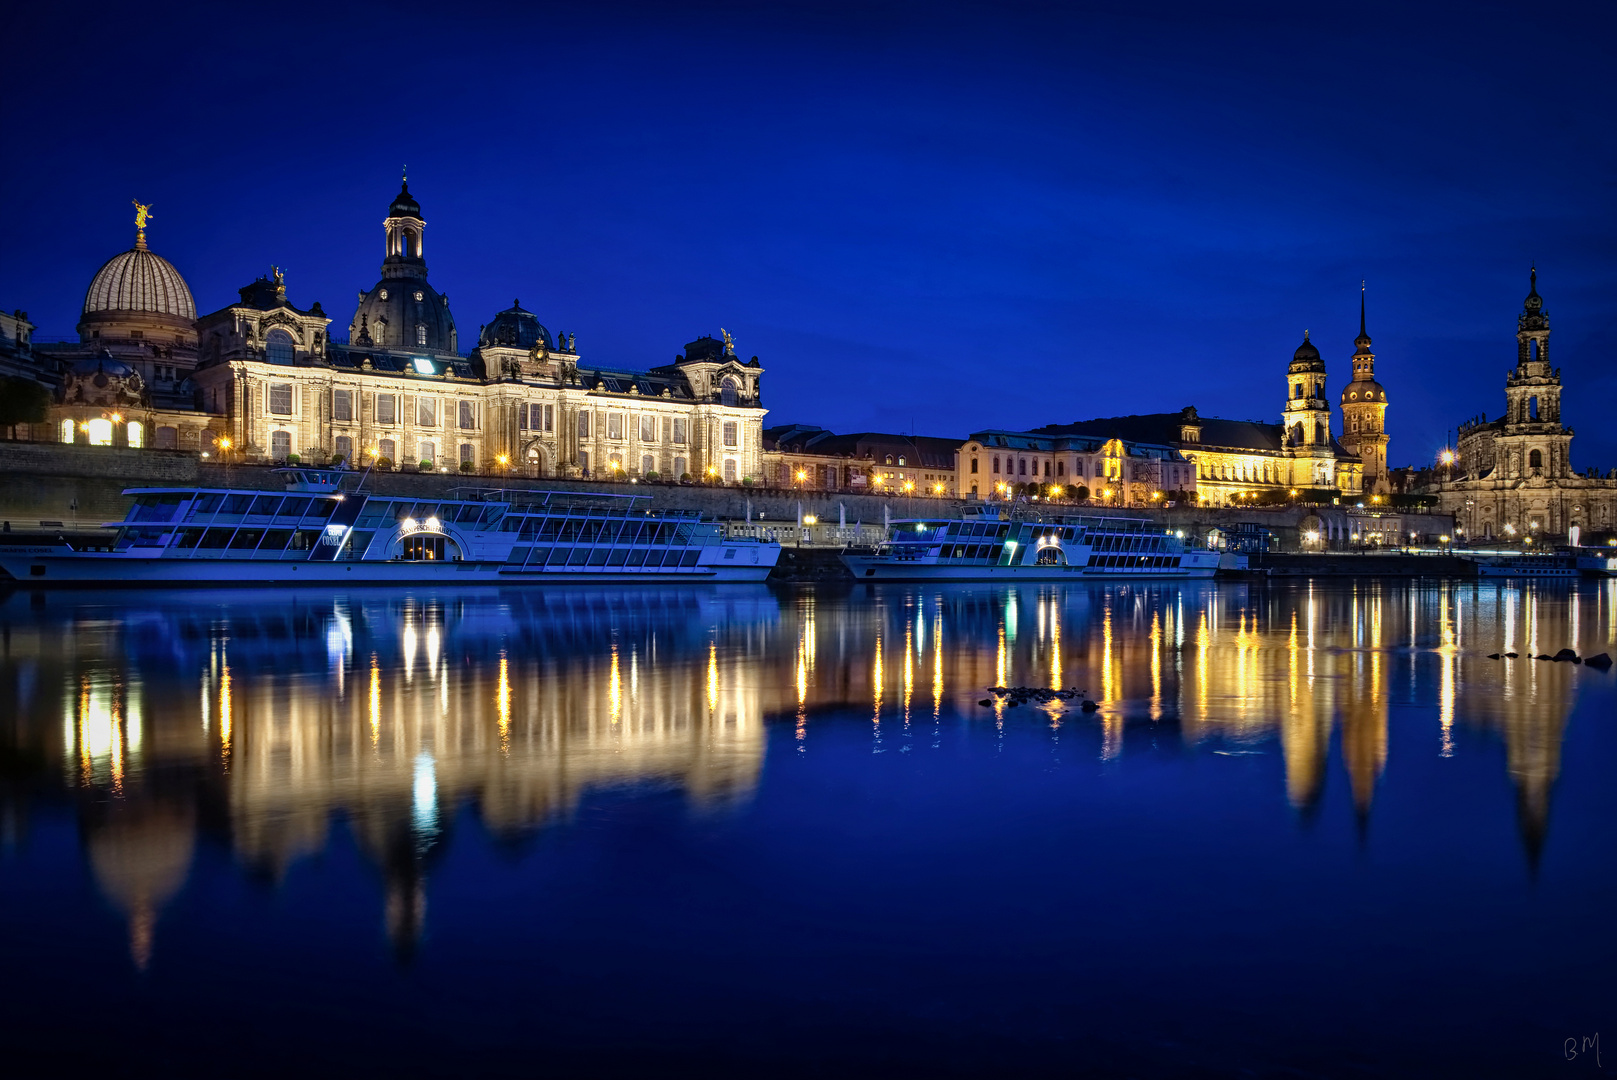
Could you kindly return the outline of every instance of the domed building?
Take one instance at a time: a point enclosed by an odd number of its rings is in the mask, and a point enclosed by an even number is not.
[[[435,291],[427,281],[428,273],[422,246],[425,224],[418,202],[410,195],[406,181],[390,206],[384,224],[386,239],[386,254],[381,269],[382,279],[368,291],[362,292],[349,331],[349,342],[382,349],[451,356],[458,355],[458,338],[447,297]]]
[[[197,357],[196,306],[186,281],[171,263],[148,248],[145,234],[151,208],[137,204],[135,246],[112,257],[96,272],[87,288],[77,329],[82,345],[104,350],[136,368],[148,385],[177,384],[195,367]]]

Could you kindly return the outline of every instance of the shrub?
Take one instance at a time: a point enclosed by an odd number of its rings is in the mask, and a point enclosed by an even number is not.
[[[336,453],[331,456],[329,463],[331,467],[340,467],[346,462],[346,455],[340,453]]]
[[[753,486],[754,482],[753,478],[749,476],[746,476],[741,478],[741,484],[746,487],[750,487]]]
[[[375,467],[386,469],[391,469],[395,465],[391,458],[385,457],[378,457],[375,462]]]
[[[474,471],[475,467],[474,463],[468,460],[464,460],[459,463],[459,471],[463,473],[470,473]]]
[[[421,459],[418,463],[418,468],[422,471],[432,471],[434,467],[433,461],[429,459]]]
[[[657,482],[661,479],[660,474],[656,471],[650,471],[645,474],[644,479],[648,482]]]
[[[296,465],[301,463],[301,457],[296,453],[288,453],[285,458],[285,463],[288,465]]]
[[[1089,499],[1091,495],[1090,489],[1086,486],[1081,484],[1072,492],[1074,498],[1080,501],[1084,501]]]
[[[683,472],[679,478],[681,482],[690,482],[692,478],[691,474],[688,472]]]

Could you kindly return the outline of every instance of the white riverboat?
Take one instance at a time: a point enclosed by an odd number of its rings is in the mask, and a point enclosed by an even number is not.
[[[949,520],[927,519],[894,522],[891,537],[873,552],[848,549],[841,557],[857,581],[974,581],[997,580],[1048,581],[1151,578],[1211,578],[1220,567],[1221,554],[1217,551],[1186,546],[1181,536],[1146,519],[1081,517],[1049,521],[1001,520],[995,514]]]
[[[462,490],[445,499],[343,492],[341,471],[287,468],[285,491],[215,488],[137,488],[124,492],[135,500],[112,544],[76,551],[70,542],[0,547],[0,568],[21,582],[49,585],[258,585],[579,582],[600,583],[757,582],[765,579],[780,557],[779,544],[748,537],[727,538],[720,523],[703,520],[698,512],[647,509],[648,497],[541,491]]]
[[[1617,554],[1587,554],[1588,549],[1577,549],[1575,557],[1579,571],[1585,576],[1606,577],[1617,577]]]
[[[1576,561],[1570,556],[1546,553],[1542,554],[1500,555],[1479,560],[1477,564],[1479,577],[1496,578],[1570,579],[1579,577],[1580,571]]]

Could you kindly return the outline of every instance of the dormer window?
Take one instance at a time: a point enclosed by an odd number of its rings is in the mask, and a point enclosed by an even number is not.
[[[379,291],[378,295],[380,299],[384,301],[388,299],[388,290],[384,288]]]

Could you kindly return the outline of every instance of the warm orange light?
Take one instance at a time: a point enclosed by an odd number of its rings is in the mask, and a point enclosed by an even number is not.
[[[120,413],[115,412],[110,415],[111,421],[115,423],[122,422],[123,418]]]
[[[1161,490],[1153,492],[1151,498],[1154,500],[1160,500],[1164,497],[1164,493]]]
[[[915,486],[913,481],[906,480],[903,485],[905,492],[913,492]]]
[[[503,467],[509,464],[509,459],[507,455],[502,453],[496,456],[497,463]]]
[[[942,482],[934,484],[934,492],[937,494],[941,494],[945,491],[945,486]]]
[[[801,482],[806,480],[806,470],[799,469],[796,474],[796,479]]]
[[[1442,452],[1440,459],[1444,465],[1449,465],[1455,461],[1455,456],[1453,452],[1448,450]]]
[[[230,439],[226,437],[222,437],[217,440],[217,444],[221,450],[226,450],[230,449],[232,444]]]

